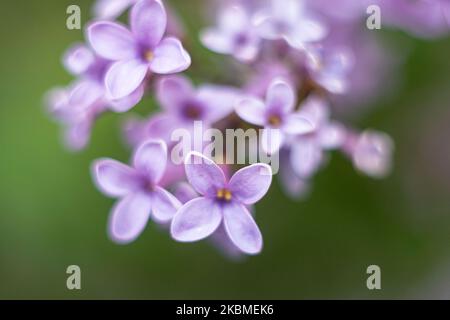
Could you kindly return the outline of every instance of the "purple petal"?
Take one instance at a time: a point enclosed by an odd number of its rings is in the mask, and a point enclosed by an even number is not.
[[[293,169],[300,178],[306,179],[312,176],[319,168],[322,162],[323,158],[323,154],[322,150],[315,139],[311,139],[305,138],[295,142],[296,143],[292,146],[291,155],[291,162]]]
[[[260,200],[267,192],[272,182],[272,169],[266,164],[259,163],[248,166],[237,171],[230,180],[229,185],[233,198],[242,203],[248,205],[253,204]]]
[[[113,111],[122,113],[128,111],[139,103],[144,95],[145,91],[143,85],[140,85],[135,91],[128,95],[120,99],[110,101],[110,107]]]
[[[222,188],[225,184],[225,176],[221,168],[211,160],[197,152],[190,152],[185,159],[185,169],[187,178],[189,182],[198,193],[208,196],[215,196],[217,189]]]
[[[282,129],[287,133],[289,134],[298,135],[310,133],[314,131],[315,127],[308,119],[297,113],[294,113],[289,115],[285,117]]]
[[[261,144],[262,148],[266,153],[271,154],[275,154],[282,146],[284,142],[284,136],[280,129],[273,129],[267,128],[262,131],[261,138]]]
[[[391,138],[387,135],[383,133],[369,130],[367,130],[361,134],[356,143],[353,153],[353,162],[355,167],[360,171],[374,178],[382,178],[389,174],[392,164],[392,155],[394,147],[394,144]]]
[[[161,140],[150,140],[143,143],[136,151],[133,158],[133,164],[136,169],[141,172],[145,174],[152,183],[157,184],[161,179],[165,171],[167,163],[167,147],[165,143]]]
[[[200,39],[203,45],[210,50],[222,54],[232,54],[234,46],[233,43],[233,38],[231,34],[222,31],[215,28],[208,28],[201,32]]]
[[[122,197],[136,190],[140,187],[140,181],[136,172],[134,169],[115,160],[109,159],[101,159],[94,162],[92,168],[92,176],[99,190],[105,194],[112,197]]]
[[[111,60],[118,60],[131,59],[136,56],[136,45],[132,34],[127,28],[120,24],[112,22],[96,22],[89,26],[87,30],[87,37],[89,42],[96,53],[103,58]]]
[[[171,228],[171,235],[176,241],[187,242],[197,241],[205,238],[212,234],[219,226],[222,220],[222,215],[219,207],[214,200],[208,199],[201,197],[192,200],[183,205],[179,211],[176,214],[172,221]]]
[[[83,44],[77,44],[69,49],[65,54],[63,58],[63,63],[66,69],[71,73],[75,75],[79,75],[86,72],[89,68],[95,61],[95,57],[92,51],[88,47]]]
[[[284,32],[286,31],[284,27],[280,28],[278,24],[278,20],[273,17],[267,16],[260,16],[255,19],[256,29],[258,33],[261,38],[270,40],[274,40],[281,39],[285,33]]]
[[[151,210],[151,200],[148,194],[142,193],[133,193],[119,201],[113,209],[109,221],[109,233],[111,238],[118,243],[125,244],[134,241],[142,232],[144,230],[149,218]]]
[[[111,66],[106,75],[105,82],[107,92],[112,101],[124,98],[136,91],[143,82],[148,71],[148,66],[137,59],[127,60],[117,62]]]
[[[171,194],[164,189],[160,187],[156,187],[152,194],[151,193],[152,199],[152,216],[158,221],[162,223],[169,222],[174,216],[177,211],[181,206],[181,202]]]
[[[67,127],[64,133],[64,143],[67,148],[71,151],[79,151],[86,147],[90,140],[91,134],[92,125],[91,121],[82,121],[82,122],[71,124]]]
[[[164,109],[175,114],[179,112],[182,107],[183,103],[190,99],[194,96],[194,89],[189,79],[183,76],[167,76],[162,79],[158,84],[157,89],[157,95],[158,101]]]
[[[324,25],[317,21],[309,19],[304,19],[294,28],[288,33],[285,36],[286,41],[294,48],[300,49],[304,49],[305,43],[318,41],[324,38],[327,34],[327,30]]]
[[[167,23],[167,17],[166,12],[162,4],[159,0],[141,0],[132,9],[130,18],[131,30],[138,40],[139,43],[149,49],[153,49],[161,40],[165,32]]]
[[[265,123],[265,115],[266,111],[265,104],[261,100],[251,97],[247,97],[237,102],[235,110],[239,117],[248,122],[256,125],[263,126]]]
[[[280,112],[281,114],[285,114],[290,112],[294,109],[295,101],[295,95],[293,90],[291,86],[286,82],[282,80],[274,80],[271,84],[268,90],[267,95],[266,102],[267,106],[270,111]]]
[[[198,89],[197,94],[197,98],[204,106],[204,113],[205,111],[204,119],[210,123],[214,123],[224,118],[233,112],[235,104],[238,98],[238,94],[237,90],[231,87],[211,85],[204,85]]]
[[[226,231],[234,244],[242,251],[251,255],[259,253],[262,249],[263,242],[261,233],[252,216],[244,206],[233,202],[231,202],[223,207],[223,218]]]
[[[308,181],[304,179],[299,178],[292,168],[291,161],[289,154],[284,152],[280,154],[280,173],[279,178],[284,191],[292,198],[295,199],[302,198],[306,197],[310,189]]]
[[[198,196],[197,192],[193,189],[191,185],[186,182],[181,182],[176,185],[176,186],[174,194],[178,200],[179,199],[183,204],[193,199],[198,197]]]
[[[132,5],[136,0],[97,0],[94,7],[94,13],[95,17],[102,19],[114,19],[120,16],[128,7]]]
[[[169,37],[162,40],[160,44],[158,45],[154,51],[154,55],[153,59],[150,64],[150,69],[154,72],[158,74],[168,74],[181,72],[185,70],[189,67],[191,63],[191,59],[189,55],[183,47],[181,43],[177,38]]]

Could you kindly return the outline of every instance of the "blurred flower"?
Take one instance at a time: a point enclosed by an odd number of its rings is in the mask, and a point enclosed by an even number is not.
[[[141,0],[132,8],[130,17],[131,31],[116,22],[96,22],[88,27],[88,39],[96,53],[104,58],[115,62],[108,71],[105,77],[105,84],[108,95],[115,99],[121,99],[131,94],[141,86],[150,71],[159,74],[168,74],[180,72],[186,70],[191,62],[190,56],[184,49],[178,39],[171,37],[163,38],[166,28],[167,19],[165,9],[159,0]]]
[[[256,14],[254,21],[260,36],[265,39],[272,40],[284,39],[292,47],[298,49],[304,49],[307,43],[318,41],[324,38],[327,33],[327,28],[314,16],[308,11],[304,0],[286,0],[282,1],[276,0],[271,0],[270,4]]]
[[[261,138],[262,148],[267,152],[271,154],[276,153],[281,147],[286,139],[286,135],[299,135],[311,132],[315,125],[298,113],[294,112],[295,102],[295,95],[293,90],[289,84],[283,80],[275,79],[271,84],[267,92],[266,101],[264,102],[258,98],[254,97],[247,97],[240,100],[236,106],[236,112],[242,119],[248,122],[265,128]]]
[[[98,187],[105,195],[120,199],[112,211],[109,222],[109,230],[111,238],[118,243],[129,243],[136,239],[144,229],[150,216],[158,222],[165,223],[170,221],[181,204],[174,196],[160,186],[159,183],[166,169],[167,155],[167,148],[164,142],[155,140],[144,142],[136,151],[133,158],[133,168],[111,159],[99,159],[93,165],[93,178]]]
[[[374,178],[383,178],[390,172],[391,166],[392,155],[394,147],[392,139],[387,135],[383,133],[370,130],[367,130],[357,136],[350,133],[344,147],[345,152],[350,156],[356,169]]]
[[[225,7],[220,14],[218,26],[213,28],[209,28],[203,31],[200,36],[202,43],[209,49],[218,53],[232,55],[237,59],[243,61],[251,61],[255,59],[258,53],[260,45],[260,39],[256,32],[246,11],[241,6],[233,6],[229,7]]]
[[[215,232],[222,222],[229,238],[240,250],[248,254],[258,254],[262,248],[262,236],[246,206],[259,201],[267,192],[271,184],[272,174],[270,167],[264,164],[255,164],[244,168],[236,172],[227,183],[223,170],[213,162],[199,153],[192,152],[186,159],[185,169],[188,180],[195,190],[203,196],[187,202],[176,214],[172,222],[171,229],[172,237],[178,241],[187,242],[197,241],[205,238]]]

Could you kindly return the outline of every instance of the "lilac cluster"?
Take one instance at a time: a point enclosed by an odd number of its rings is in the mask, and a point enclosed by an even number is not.
[[[118,200],[111,213],[108,228],[111,238],[117,243],[128,243],[136,239],[144,229],[149,219],[169,229],[172,237],[179,242],[193,242],[207,237],[231,255],[260,253],[262,246],[262,235],[255,222],[253,205],[267,193],[272,181],[272,169],[267,164],[257,163],[241,168],[207,157],[197,150],[190,150],[182,164],[174,163],[169,155],[174,146],[171,136],[173,131],[180,128],[192,130],[195,122],[201,122],[204,129],[260,128],[259,146],[266,154],[280,156],[280,181],[289,195],[298,198],[306,193],[316,172],[326,164],[330,151],[339,150],[350,159],[357,170],[372,177],[384,177],[390,171],[393,143],[388,135],[372,130],[359,131],[333,117],[335,108],[350,101],[355,104],[377,92],[377,83],[362,80],[361,73],[372,67],[377,78],[387,66],[374,38],[363,28],[367,1],[344,1],[340,5],[345,9],[335,10],[336,2],[326,0],[239,0],[215,1],[213,7],[217,13],[215,23],[200,32],[201,43],[211,51],[232,57],[224,62],[237,69],[234,86],[208,83],[195,86],[187,76],[179,74],[191,66],[191,57],[181,43],[185,31],[176,15],[162,0],[97,0],[94,9],[96,19],[86,27],[86,43],[73,45],[63,57],[64,67],[77,78],[69,87],[53,89],[47,96],[50,113],[63,125],[66,145],[74,151],[88,146],[92,128],[97,118],[106,112],[126,113],[139,103],[145,95],[154,95],[162,110],[145,118],[127,118],[124,135],[134,152],[130,167],[109,158],[97,160],[92,167],[94,181],[103,193]],[[412,20],[431,27],[433,36],[448,27],[449,7],[447,1],[436,1],[443,18],[438,27],[425,18],[416,20],[422,2],[396,1],[395,11],[390,1],[376,0],[381,8],[389,7],[390,15],[401,11],[403,22],[395,25],[409,29]],[[129,10],[129,26],[114,21]],[[388,21],[401,21],[390,17]]]

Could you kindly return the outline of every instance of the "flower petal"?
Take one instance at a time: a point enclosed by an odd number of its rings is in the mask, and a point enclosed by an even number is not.
[[[183,76],[177,76],[168,76],[159,81],[157,87],[157,97],[158,101],[164,109],[175,114],[179,112],[184,102],[190,99],[194,96],[194,89],[189,79]]]
[[[96,22],[89,26],[87,30],[87,37],[89,42],[96,53],[103,58],[111,60],[118,60],[131,59],[136,56],[136,44],[130,31],[122,25],[114,22]]]
[[[169,37],[162,40],[160,44],[158,45],[154,51],[154,57],[150,64],[150,69],[154,72],[160,74],[168,74],[181,72],[185,70],[190,66],[191,62],[190,56],[187,52],[183,47],[181,43],[177,38]]]
[[[157,184],[161,179],[165,171],[167,163],[167,147],[165,143],[161,140],[148,140],[141,145],[136,151],[133,158],[133,163],[135,168],[139,171],[145,173],[148,178],[152,183]]]
[[[260,200],[267,192],[272,182],[272,169],[266,164],[259,163],[248,166],[237,171],[230,180],[229,185],[230,190],[234,199],[241,203],[248,205],[253,204]]]
[[[277,129],[267,128],[262,131],[261,138],[261,144],[262,148],[266,153],[271,154],[275,154],[282,146],[284,142],[284,136],[281,130]]]
[[[294,172],[301,178],[306,179],[312,176],[319,168],[322,163],[323,157],[323,153],[321,148],[318,143],[315,139],[310,139],[306,138],[295,142],[292,147],[291,154],[291,162]]]
[[[223,207],[223,218],[226,231],[234,244],[242,251],[248,254],[257,254],[262,250],[263,242],[261,233],[252,216],[244,206],[233,202],[231,202]]]
[[[151,200],[148,194],[142,193],[133,193],[119,201],[113,209],[109,221],[109,235],[115,242],[123,244],[129,243],[135,240],[142,232],[144,230],[150,216],[151,208]]]
[[[300,49],[304,48],[305,43],[318,41],[324,38],[327,34],[327,28],[321,23],[315,20],[309,19],[304,19],[299,23],[297,23],[297,26],[293,28],[284,36],[289,45],[295,48]]]
[[[63,63],[65,67],[68,71],[74,75],[79,75],[87,71],[94,62],[95,61],[95,57],[93,53],[86,45],[82,44],[78,44],[71,47],[65,54],[63,58]]]
[[[136,91],[143,82],[148,71],[148,66],[137,59],[127,60],[117,62],[111,66],[106,75],[105,82],[107,93],[111,100],[116,100],[124,98]]]
[[[213,123],[218,121],[229,115],[234,109],[235,104],[238,98],[238,93],[236,89],[231,87],[214,85],[204,85],[198,89],[197,94],[197,98],[204,106],[204,120],[208,121],[208,123]]]
[[[176,214],[172,221],[171,228],[171,235],[176,241],[187,242],[197,241],[205,238],[212,234],[219,226],[222,220],[222,215],[219,206],[211,199],[201,197],[192,200],[183,205],[179,211]]]
[[[266,103],[269,110],[273,112],[274,111],[279,113],[284,114],[291,112],[294,108],[295,102],[295,95],[293,90],[291,86],[286,82],[282,80],[276,80],[271,83],[269,88],[267,92],[267,99]]]
[[[265,115],[266,109],[264,103],[260,100],[256,98],[250,97],[245,97],[236,103],[235,110],[239,117],[248,122],[256,125],[263,126],[265,122]]]
[[[95,4],[93,9],[95,17],[101,19],[115,19],[121,15],[132,3],[137,0],[97,0]]]
[[[110,107],[113,111],[122,113],[128,111],[135,106],[140,102],[145,92],[144,87],[145,86],[141,85],[135,91],[128,95],[120,99],[110,101]]]
[[[209,28],[204,30],[200,33],[200,39],[203,45],[210,50],[217,53],[224,54],[231,54],[233,50],[233,39],[231,34],[223,32],[220,30],[213,28]]]
[[[163,5],[159,0],[141,0],[132,9],[130,19],[131,29],[140,44],[145,46],[149,49],[154,48],[161,40],[166,30],[167,22],[167,15]]]
[[[310,133],[314,131],[315,130],[315,126],[308,119],[297,113],[294,113],[289,115],[285,117],[282,129],[287,133],[289,134],[298,135]]]
[[[132,168],[113,159],[99,159],[92,164],[92,175],[95,183],[100,191],[109,196],[114,197],[119,197],[124,196],[136,190],[140,187],[140,180],[135,170]]]
[[[169,222],[174,216],[177,211],[181,206],[181,202],[170,193],[164,189],[160,187],[156,187],[152,194],[152,216],[158,221],[162,223]]]
[[[222,188],[225,184],[225,176],[221,168],[211,160],[197,152],[191,152],[186,156],[185,163],[185,168],[187,179],[196,191],[203,195],[215,196],[217,189]]]

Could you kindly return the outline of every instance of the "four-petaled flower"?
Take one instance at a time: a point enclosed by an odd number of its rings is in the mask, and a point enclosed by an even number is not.
[[[261,140],[263,150],[271,154],[276,153],[284,143],[287,135],[297,135],[306,134],[314,130],[314,125],[306,118],[294,110],[295,104],[295,95],[293,90],[288,83],[280,79],[276,79],[271,84],[267,92],[265,102],[258,98],[254,97],[246,97],[240,100],[236,106],[236,112],[242,119],[248,122],[265,128],[262,133]]]
[[[99,159],[93,165],[93,178],[99,189],[106,195],[120,199],[112,210],[109,221],[109,233],[112,239],[119,243],[128,243],[136,239],[144,229],[150,216],[159,223],[168,223],[182,204],[174,196],[158,185],[166,169],[167,155],[167,147],[163,141],[155,140],[149,140],[141,145],[136,151],[133,158],[133,166],[131,167],[111,159]]]
[[[106,90],[113,100],[120,99],[131,94],[140,88],[150,71],[157,74],[170,74],[184,71],[190,66],[191,58],[177,38],[171,37],[163,38],[166,30],[167,20],[166,12],[160,0],[142,0],[132,7],[130,17],[131,31],[120,24],[106,21],[93,23],[87,30],[88,39],[92,47],[98,55],[115,62],[108,71],[105,77]]]
[[[256,31],[249,16],[244,9],[239,6],[225,7],[224,9],[219,17],[219,22],[217,27],[205,29],[200,36],[202,43],[209,49],[215,52],[223,54],[228,54],[233,56],[237,59],[245,62],[254,60],[256,57],[259,51],[261,40]]]
[[[260,252],[263,244],[262,235],[252,216],[246,207],[257,202],[265,195],[269,188],[272,180],[272,170],[268,165],[259,163],[241,169],[234,174],[228,182],[221,168],[212,161],[201,154],[196,152],[191,152],[186,158],[185,165],[186,175],[189,182],[199,194],[204,195],[188,202],[177,212],[172,221],[171,228],[171,234],[174,239],[183,242],[189,242],[201,240],[211,235],[223,224],[228,236],[235,246],[247,254],[256,254]]]
[[[305,49],[305,45],[311,42],[319,41],[325,37],[327,33],[327,28],[306,10],[304,0],[271,0],[269,5],[258,13],[254,19],[254,23],[260,36],[265,39],[272,40],[284,40],[292,47],[298,49]]]

